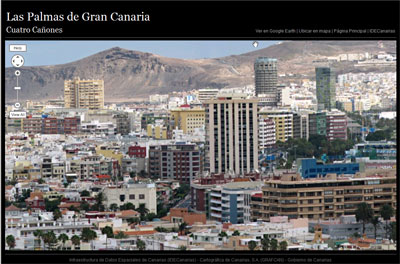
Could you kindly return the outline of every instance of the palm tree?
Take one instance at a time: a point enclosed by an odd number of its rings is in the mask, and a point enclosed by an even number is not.
[[[272,250],[277,250],[278,246],[278,241],[277,240],[273,238],[270,242],[271,251]]]
[[[219,233],[219,237],[221,237],[224,242],[224,237],[228,238],[228,234],[224,231],[222,231]]]
[[[81,237],[84,242],[88,242],[96,238],[97,236],[96,232],[92,230],[89,228],[83,228],[82,231]]]
[[[6,238],[6,242],[10,250],[11,250],[16,246],[16,242],[14,236],[12,235],[8,235]]]
[[[39,242],[39,247],[41,247],[41,240],[42,240],[44,235],[43,231],[39,230],[37,230],[33,232],[34,236],[38,238]]]
[[[285,241],[281,241],[279,244],[279,250],[286,250],[288,246],[288,243]]]
[[[376,240],[376,237],[377,229],[380,223],[379,218],[380,217],[376,216],[371,220],[371,224],[373,225],[374,229],[374,237]]]
[[[138,239],[136,243],[137,243],[137,247],[140,251],[144,250],[146,246],[145,242],[139,239]]]
[[[103,202],[105,199],[105,197],[103,193],[104,192],[100,192],[96,195],[95,200],[96,202],[94,206],[96,210],[100,211],[104,211],[104,207]]]
[[[266,236],[264,233],[263,239],[261,241],[262,249],[266,251],[267,250],[269,250],[270,246],[270,240],[267,234]]]
[[[146,205],[142,203],[142,205],[141,203],[136,211],[140,213],[142,220],[146,214],[150,212],[149,211],[145,206]]]
[[[257,246],[257,245],[256,241],[252,241],[254,240],[248,242],[248,246],[249,250],[253,251]]]
[[[63,216],[62,215],[62,214],[59,209],[55,209],[53,212],[53,219],[56,221]]]
[[[386,238],[388,238],[388,233],[389,229],[388,224],[388,220],[394,215],[394,211],[392,206],[389,204],[384,204],[380,209],[380,214],[385,221],[386,221],[386,228],[385,226],[386,232]]]
[[[48,244],[48,249],[52,250],[54,248],[54,244],[58,243],[57,242],[57,238],[54,232],[52,231],[45,233],[43,237],[44,243],[47,244]]]
[[[366,203],[364,202],[357,205],[357,208],[355,212],[357,222],[358,221],[362,221],[362,234],[366,233],[365,232],[365,225],[371,221],[373,217],[373,211],[371,207]]]
[[[184,235],[186,234],[187,223],[185,222],[184,222],[180,224],[179,227],[179,232]]]
[[[58,240],[62,242],[63,248],[65,248],[65,242],[69,239],[68,235],[67,235],[64,233],[63,233],[59,235]]]
[[[114,236],[113,232],[113,228],[109,226],[104,227],[102,230],[101,228],[102,234],[105,234],[106,236],[106,247],[107,249],[108,242],[108,238],[113,238]]]
[[[76,246],[80,245],[80,240],[79,236],[75,235],[71,237],[71,241],[74,246],[76,247]]]

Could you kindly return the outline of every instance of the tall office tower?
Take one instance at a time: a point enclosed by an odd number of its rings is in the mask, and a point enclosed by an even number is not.
[[[72,80],[68,80],[64,81],[64,104],[66,108],[79,108],[96,109],[100,109],[104,108],[104,80],[82,80],[78,77]]]
[[[257,99],[246,99],[245,95],[237,94],[224,94],[224,95],[205,102],[206,110],[206,157],[205,168],[212,173],[225,173],[230,171],[239,174],[247,173],[258,170],[258,140]]]
[[[336,92],[335,86],[336,80],[335,72],[331,68],[327,67],[318,67],[315,69],[316,73],[316,92],[317,98],[318,110],[329,110],[329,111],[333,108],[335,108]]]
[[[279,94],[277,88],[277,60],[272,58],[260,57],[256,59],[254,66],[255,74],[255,91],[256,96],[260,97],[260,103],[264,106],[278,106]]]

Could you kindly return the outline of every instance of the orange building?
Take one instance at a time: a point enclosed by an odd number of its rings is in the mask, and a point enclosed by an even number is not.
[[[172,208],[170,209],[170,213],[169,215],[162,218],[164,220],[166,220],[173,223],[181,223],[185,222],[186,223],[190,226],[197,222],[202,222],[200,223],[206,224],[206,217],[205,213],[198,213],[188,212],[188,208]]]

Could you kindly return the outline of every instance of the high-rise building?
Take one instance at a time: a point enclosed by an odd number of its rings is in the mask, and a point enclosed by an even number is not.
[[[259,130],[258,128],[259,134],[259,146],[260,150],[267,148],[271,148],[275,145],[276,141],[275,124],[274,120],[271,118],[267,118],[259,117]]]
[[[66,108],[79,108],[96,109],[100,109],[104,108],[104,80],[82,80],[78,77],[72,80],[68,80],[64,81],[64,104]]]
[[[317,98],[318,110],[330,110],[335,107],[336,95],[336,90],[335,86],[336,80],[335,72],[331,68],[327,67],[318,67],[315,69],[316,73],[316,92]]]
[[[334,111],[328,112],[326,115],[326,133],[327,139],[331,141],[331,140],[338,139],[347,140],[347,119],[346,114],[340,111],[336,110]]]
[[[277,88],[277,60],[272,58],[260,57],[256,59],[254,66],[255,74],[255,92],[256,96],[260,97],[260,102],[264,106],[277,106],[280,95]]]
[[[206,110],[206,168],[212,173],[223,173],[231,171],[237,174],[243,174],[258,170],[258,140],[257,99],[246,99],[245,95],[237,94],[228,94],[205,102]]]

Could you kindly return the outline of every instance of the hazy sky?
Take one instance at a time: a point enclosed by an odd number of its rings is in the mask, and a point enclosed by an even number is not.
[[[252,41],[6,41],[6,67],[11,67],[11,57],[16,54],[22,55],[25,60],[24,66],[32,66],[61,64],[71,62],[116,46],[127,49],[153,53],[163,56],[175,58],[188,59],[213,58],[231,55],[236,55],[265,48],[279,41],[258,41],[258,46],[255,48]],[[27,52],[9,52],[9,44],[27,44]]]

